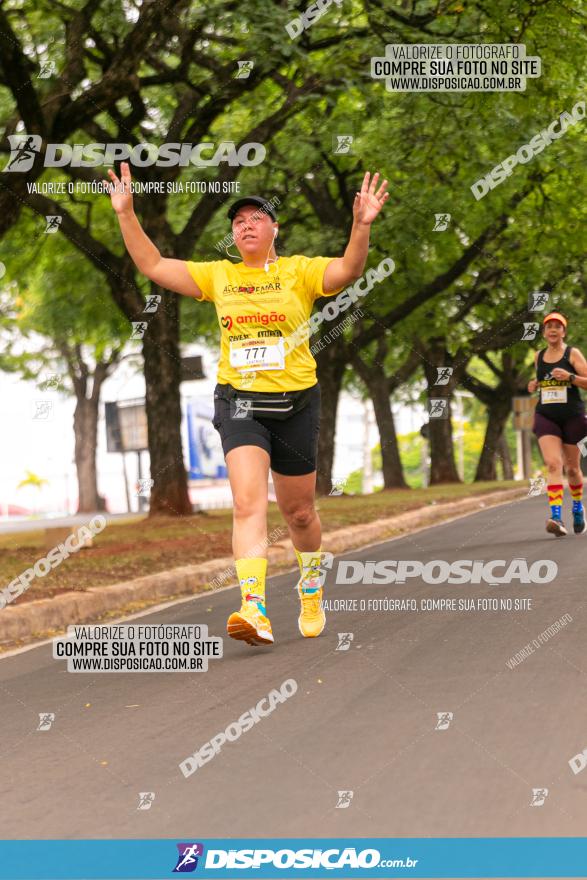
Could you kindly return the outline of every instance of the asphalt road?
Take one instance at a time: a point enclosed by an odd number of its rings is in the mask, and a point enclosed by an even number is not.
[[[77,674],[65,672],[65,662],[52,659],[49,644],[0,660],[0,728],[2,832],[3,838],[139,838],[419,836],[584,836],[587,772],[573,774],[568,761],[587,746],[585,650],[587,535],[556,539],[544,533],[545,496],[519,501],[341,557],[337,560],[476,560],[547,559],[558,564],[558,577],[547,584],[430,585],[415,577],[405,584],[335,585],[333,569],[327,580],[328,599],[493,599],[531,599],[531,610],[411,611],[329,611],[327,631],[317,640],[303,640],[297,630],[297,603],[292,572],[270,580],[267,606],[277,640],[273,648],[256,648],[224,639],[224,659],[211,662],[207,673]],[[288,678],[297,681],[297,692],[186,780],[177,765]],[[143,616],[141,623],[206,623],[212,635],[223,636],[227,615],[239,605],[233,588]],[[512,670],[506,661],[566,614],[573,620]],[[56,713],[51,729],[37,732],[38,714]],[[151,809],[138,811],[139,792],[155,792]],[[349,650],[337,650],[339,631],[354,633]],[[531,806],[533,788],[549,790],[543,805]],[[353,791],[350,807],[337,807],[338,791]],[[437,731],[438,713],[454,713],[447,729]]]

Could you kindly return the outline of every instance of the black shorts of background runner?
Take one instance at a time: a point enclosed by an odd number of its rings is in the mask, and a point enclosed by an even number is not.
[[[576,415],[560,423],[556,420],[550,419],[537,412],[534,417],[533,432],[537,438],[547,435],[551,435],[559,437],[564,444],[575,445],[581,440],[587,436],[587,418],[584,414],[580,415]]]
[[[220,436],[225,457],[231,450],[240,446],[253,445],[264,449],[270,456],[271,469],[279,474],[293,476],[309,474],[316,470],[317,447],[320,421],[320,388],[318,384],[300,391],[279,393],[248,392],[244,390],[238,390],[227,384],[217,384],[214,394],[214,415],[213,424]]]

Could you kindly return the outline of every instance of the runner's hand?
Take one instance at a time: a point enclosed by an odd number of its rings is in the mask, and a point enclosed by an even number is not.
[[[130,214],[133,210],[133,197],[130,191],[131,175],[128,163],[125,162],[121,164],[121,181],[112,169],[107,170],[111,181],[104,181],[105,185],[108,186],[111,198],[112,207],[117,214]]]
[[[570,376],[570,372],[565,370],[561,368],[555,368],[552,372],[553,378],[559,381],[564,381],[568,380]]]
[[[537,379],[533,379],[529,381],[527,388],[528,392],[532,394],[533,393],[537,390],[538,385],[538,381]]]
[[[354,221],[364,225],[370,225],[378,215],[390,195],[386,191],[388,181],[385,179],[377,191],[376,188],[380,176],[379,172],[375,173],[370,182],[370,172],[366,172],[360,192],[356,192],[353,208]]]

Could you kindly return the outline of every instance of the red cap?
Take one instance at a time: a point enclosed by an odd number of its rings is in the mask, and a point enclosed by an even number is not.
[[[546,315],[541,323],[544,325],[551,320],[558,320],[566,329],[568,323],[566,318],[559,312],[553,311]]]

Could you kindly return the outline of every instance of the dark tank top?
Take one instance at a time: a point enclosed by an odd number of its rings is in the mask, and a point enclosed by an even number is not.
[[[558,381],[552,378],[551,371],[556,368],[561,368],[573,373],[575,372],[570,360],[571,347],[567,346],[560,360],[555,363],[545,363],[543,359],[545,350],[541,350],[538,355],[537,366],[537,377],[539,384],[540,398],[536,408],[536,412],[548,418],[561,423],[577,415],[581,415],[586,411],[578,388],[567,381]]]

